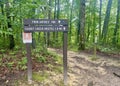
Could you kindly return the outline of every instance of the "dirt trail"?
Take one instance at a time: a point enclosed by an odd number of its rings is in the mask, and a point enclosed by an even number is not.
[[[68,86],[120,86],[120,60],[113,59],[108,57],[104,56],[97,55],[98,60],[97,58],[95,61],[93,61],[91,59],[93,56],[90,54],[82,52],[78,53],[79,52],[68,51]],[[49,77],[42,82],[32,81],[34,82],[30,85],[23,79],[17,80],[17,82],[13,81],[15,80],[8,81],[8,80],[2,85],[0,83],[0,86],[59,86],[63,86],[63,76],[62,71],[60,74],[60,72],[58,73],[55,71],[46,70],[47,74],[49,74]],[[58,53],[57,54],[62,56],[62,50],[58,49],[54,49],[50,48],[47,50],[54,52]],[[37,73],[40,74],[41,74],[42,70],[40,68],[40,72]],[[24,76],[26,75],[26,71],[25,74],[24,72],[22,76]],[[60,68],[62,68],[61,66],[60,64]],[[15,77],[16,79],[18,78],[16,77]],[[21,75],[20,73],[19,75]]]
[[[120,76],[119,78],[120,72],[120,61],[118,60],[109,59],[105,57],[101,56],[97,56],[98,59],[96,61],[92,61],[92,59],[91,61],[92,55],[88,54],[82,52],[80,53],[69,51],[68,52],[68,83],[69,85],[67,86],[120,86]],[[53,51],[59,54],[60,55],[62,55],[62,51],[58,49],[50,49],[48,50]]]

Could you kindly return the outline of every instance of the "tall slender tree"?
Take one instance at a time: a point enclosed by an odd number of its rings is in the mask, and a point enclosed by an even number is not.
[[[2,1],[0,0],[0,5],[1,11],[1,15],[4,16],[4,5]],[[0,36],[3,35],[4,39],[5,42],[5,34],[0,34]],[[2,28],[2,24],[0,24],[1,26]]]
[[[10,4],[8,0],[7,0],[6,5],[6,10],[7,22],[9,31],[11,31],[12,34],[12,32],[13,31],[12,28],[11,22],[10,9]],[[12,49],[14,48],[15,44],[13,35],[11,34],[9,36],[9,48]]]
[[[79,8],[80,12],[80,23],[79,21],[80,25],[80,34],[79,47],[78,49],[80,50],[80,49],[84,50],[85,48],[85,0],[80,0],[80,10]]]
[[[72,22],[73,14],[73,10],[74,0],[72,0],[72,4],[70,10],[71,11],[70,14],[70,24],[69,22],[70,26],[70,34],[69,32],[70,36],[69,34],[69,40],[71,43],[71,39],[72,29]]]
[[[57,19],[61,18],[60,17],[60,0],[57,0]],[[56,40],[58,43],[58,32],[56,32]]]
[[[114,29],[113,40],[113,44],[116,45],[118,39],[118,35],[116,34],[118,34],[118,30],[120,25],[119,26],[120,13],[120,0],[116,1],[118,2],[117,11],[116,20],[116,24]]]
[[[57,0],[55,0],[54,11],[54,19],[56,19],[57,7]],[[53,40],[56,40],[55,34],[56,35],[54,31],[53,34]]]
[[[109,22],[110,14],[112,4],[112,0],[109,0],[108,3],[106,11],[105,20],[104,18],[104,23],[103,27],[102,34],[103,43],[106,43],[106,38],[108,30],[108,26]]]
[[[80,16],[81,10],[79,9],[81,9],[80,5],[81,7],[80,2],[81,1],[78,1],[74,4],[78,5],[75,7],[79,8],[78,12],[79,11],[77,15],[75,16],[78,16],[78,21],[76,22],[77,24],[77,29],[76,32],[77,30],[76,39],[76,43],[79,43],[80,37],[79,39],[80,35],[80,20],[81,20]]]
[[[49,6],[48,15],[48,19],[51,19],[51,0],[49,0]],[[47,39],[47,44],[49,47],[50,37],[50,32],[48,32],[47,35],[48,41]]]
[[[101,23],[102,19],[101,21],[102,11],[102,0],[99,0],[100,4],[99,15],[99,42],[101,39]]]
[[[97,23],[96,18],[96,4],[97,0],[93,0],[93,9],[94,7],[92,14],[93,12],[93,42],[95,41],[95,37],[96,25],[96,21]]]
[[[90,34],[91,30],[90,32],[92,22],[91,21],[91,1],[87,2],[89,3],[88,8],[87,15],[87,19],[86,17],[87,21],[86,20],[87,24],[87,34],[86,32],[87,36],[86,34],[87,43],[89,41],[90,37],[91,32]]]

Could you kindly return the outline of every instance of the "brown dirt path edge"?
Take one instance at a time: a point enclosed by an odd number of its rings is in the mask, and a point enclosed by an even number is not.
[[[120,76],[119,78],[120,72],[120,60],[115,60],[107,58],[104,56],[97,55],[98,60],[94,61],[91,60],[92,56],[93,55],[82,52],[78,53],[79,52],[68,51],[68,86],[120,86]],[[49,48],[49,50],[55,52],[60,55],[62,56],[62,50],[58,49],[55,49]]]

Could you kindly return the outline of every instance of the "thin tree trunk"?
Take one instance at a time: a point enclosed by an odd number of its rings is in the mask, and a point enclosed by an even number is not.
[[[9,3],[7,0],[6,7],[6,13],[8,21],[7,20],[9,32],[10,31],[12,31],[11,19],[10,15],[10,11],[9,8],[10,10]],[[14,48],[15,44],[13,35],[10,34],[9,37],[9,42],[10,40],[9,44],[9,48],[12,49]],[[11,33],[12,33],[13,32],[11,32]]]
[[[89,39],[91,32],[90,34],[91,23],[92,25],[91,20],[91,7],[89,7],[89,11],[88,18],[88,22],[87,26],[88,24],[87,29],[87,41],[89,41]],[[90,4],[91,6],[91,1],[89,2]]]
[[[0,5],[2,14],[4,17],[4,3],[3,5],[2,1],[0,1]],[[3,35],[3,40],[4,38],[3,43],[5,43],[5,34],[4,33],[2,34],[0,34],[1,37]],[[1,26],[2,28],[2,23]]]
[[[4,6],[0,0],[0,3],[2,15],[4,15],[4,8],[3,10]]]
[[[56,19],[56,13],[57,9],[56,8],[57,4],[57,0],[55,0],[55,4],[54,11],[54,19]],[[55,36],[55,32],[53,32],[53,41],[57,40],[56,39]]]
[[[60,1],[58,0],[57,3],[57,19],[59,19],[60,13]],[[58,32],[56,32],[56,42],[58,42]]]
[[[71,9],[70,18],[70,29],[69,38],[69,42],[71,42],[71,38],[72,30],[72,22],[73,12],[73,8],[74,0],[72,0],[72,5],[70,11]]]
[[[80,12],[80,35],[79,48],[77,49],[81,50],[80,49],[84,50],[85,48],[85,0],[81,0],[80,3],[80,10],[79,8]]]
[[[50,6],[48,13],[48,19],[51,19],[51,0],[49,0],[49,8]],[[47,35],[48,41],[47,39],[47,44],[49,47],[50,41],[50,32],[48,32]]]
[[[35,36],[35,32],[32,32],[32,48],[35,49],[36,47],[36,43]],[[35,18],[35,8],[32,8],[32,12],[33,12],[32,18]],[[33,0],[32,4],[36,4],[35,0],[34,2]]]
[[[102,35],[103,43],[106,43],[106,38],[108,30],[108,26],[109,22],[110,14],[112,2],[112,0],[109,0],[108,3],[106,11],[106,15],[104,21],[103,30],[102,31]]]
[[[95,40],[95,38],[96,26],[96,11],[95,13],[96,9],[95,11],[96,7],[96,0],[94,0],[93,5],[94,10],[93,11],[93,44]]]
[[[79,18],[77,24],[77,30],[76,39],[76,43],[79,43],[80,37],[80,24],[81,16],[80,18],[81,9],[80,11],[81,7],[79,7],[79,11],[78,18]],[[80,2],[79,1],[79,3],[80,3]]]
[[[90,21],[90,15],[89,18],[88,26],[87,35],[87,41],[89,41],[90,31],[91,22]]]
[[[99,42],[101,39],[101,20],[102,8],[102,0],[100,0],[100,4],[99,17]]]
[[[117,41],[117,35],[119,26],[119,22],[120,10],[120,0],[118,0],[117,15],[116,18],[116,23],[113,36],[113,44],[116,45]]]
[[[55,0],[55,4],[54,11],[54,19],[56,19],[56,12],[57,8],[56,10],[57,3],[57,0]]]
[[[58,0],[57,5],[57,19],[59,19],[60,15],[60,0]]]

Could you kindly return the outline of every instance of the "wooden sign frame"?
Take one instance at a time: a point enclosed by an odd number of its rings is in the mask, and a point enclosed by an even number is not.
[[[67,43],[68,27],[68,21],[65,19],[61,19],[57,20],[56,18],[56,20],[44,19],[24,19],[24,32],[63,32],[63,38],[64,36],[63,45],[63,66],[64,70],[63,71],[64,81],[64,85],[67,85]],[[28,82],[30,82],[31,84],[32,78],[32,63],[31,54],[30,43],[26,43],[27,54],[28,64],[27,62],[28,70]]]

